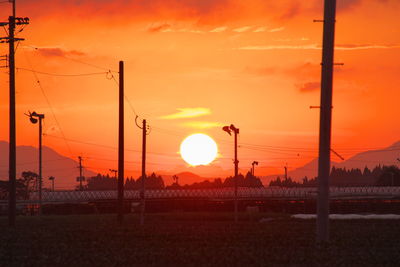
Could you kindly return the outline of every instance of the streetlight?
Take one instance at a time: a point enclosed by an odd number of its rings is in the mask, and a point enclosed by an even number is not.
[[[39,215],[43,214],[42,213],[42,120],[44,119],[45,115],[43,114],[39,114],[34,111],[33,113],[29,112],[29,114],[24,114],[28,116],[29,116],[31,123],[36,124],[39,120],[39,178]]]
[[[253,161],[252,164],[252,176],[255,177],[255,169],[254,165],[258,165],[259,162],[257,161]]]
[[[238,220],[238,180],[237,182],[238,176],[238,164],[239,162],[237,158],[237,136],[239,133],[239,129],[237,128],[232,124],[229,126],[224,126],[222,129],[228,133],[230,136],[232,131],[234,134],[234,154],[235,158],[234,163],[235,167],[234,186],[234,210],[235,222],[239,221]]]

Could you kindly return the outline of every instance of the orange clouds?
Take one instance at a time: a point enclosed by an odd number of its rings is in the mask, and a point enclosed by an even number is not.
[[[302,92],[308,92],[319,91],[320,89],[320,83],[318,82],[307,82],[305,83],[300,86],[299,85],[299,90]]]
[[[253,144],[301,147],[313,146],[317,141],[318,112],[308,110],[308,106],[318,104],[321,67],[322,24],[311,21],[322,17],[322,0],[281,0],[277,1],[255,0],[119,0],[113,1],[17,0],[17,14],[30,17],[32,23],[18,36],[26,39],[17,49],[17,67],[57,74],[81,74],[99,72],[98,67],[116,69],[119,59],[126,62],[126,94],[138,114],[147,119],[154,130],[149,138],[150,151],[170,155],[150,160],[158,164],[176,165],[176,151],[183,136],[200,130],[224,140],[231,141],[220,128],[222,122],[233,123],[241,128],[241,141]],[[395,7],[399,0],[338,0],[335,62],[345,62],[344,66],[334,68],[334,104],[335,108],[333,142],[361,146],[368,142],[383,146],[387,140],[394,141],[398,140],[398,132],[395,102],[398,98],[399,24]],[[62,126],[57,125],[33,74],[25,71],[17,71],[18,139],[21,144],[36,144],[36,131],[22,113],[30,110],[46,113],[45,132],[61,136],[60,126],[69,140],[84,141],[114,147],[117,135],[117,85],[109,74],[75,77],[36,74]],[[134,125],[132,112],[127,109],[127,148],[140,151],[140,132]],[[73,155],[81,153],[109,159],[115,155],[100,147],[91,147],[77,143],[71,145]],[[240,152],[244,166],[256,158],[271,164],[273,153],[247,149],[243,147]],[[46,138],[46,144],[68,155],[63,139]],[[0,108],[7,109],[7,89],[0,92]],[[232,145],[221,143],[221,155],[231,155]],[[7,140],[8,132],[3,123],[0,138]],[[138,161],[138,153],[132,152],[126,160]],[[0,81],[6,89],[8,78],[4,73]],[[113,164],[92,163],[101,167],[114,168]],[[224,168],[232,168],[230,160],[220,164]],[[7,112],[0,113],[0,121],[7,121]],[[343,132],[353,132],[355,137],[343,136]],[[294,166],[306,160],[301,158],[298,162],[288,163]],[[6,55],[7,46],[1,48]],[[0,14],[10,15],[1,9]],[[38,46],[36,50],[27,47]]]
[[[70,56],[68,55],[77,56],[84,56],[85,54],[85,53],[75,50],[73,50],[67,51],[60,48],[37,48],[38,52],[43,56],[47,57],[58,56]]]
[[[163,119],[176,119],[191,118],[203,116],[212,114],[211,113],[211,110],[208,108],[203,108],[199,107],[201,108],[178,108],[179,112],[171,114],[164,116],[160,117]]]

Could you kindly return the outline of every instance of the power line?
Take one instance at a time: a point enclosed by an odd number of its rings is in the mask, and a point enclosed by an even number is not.
[[[92,63],[85,62],[81,60],[74,59],[66,56],[65,55],[60,53],[61,54],[56,54],[56,56],[64,58],[68,60],[76,62],[82,64],[90,66],[94,68],[101,69],[110,72],[118,73],[118,71],[112,70],[109,68],[104,67],[102,66],[96,65]],[[30,45],[24,45],[24,47],[29,47],[34,49],[35,51],[39,52],[44,48],[37,47]]]
[[[139,117],[139,116],[136,111],[128,97],[127,98],[126,94],[124,94],[124,98],[127,102],[130,108],[134,114],[135,116]],[[117,87],[119,87],[119,83],[118,82],[115,78],[113,74],[113,73],[110,72],[108,73],[112,75],[110,76],[113,81],[114,79],[115,84],[116,82]]]
[[[54,119],[58,127],[59,128],[63,138],[67,147],[71,157],[73,157],[73,154],[69,145],[67,141],[64,133],[58,120],[56,116],[53,108],[45,92],[35,71],[32,71],[33,74],[42,93],[48,105],[49,106]],[[27,56],[26,59],[28,63],[31,67],[32,69],[32,65]]]
[[[110,72],[100,72],[90,73],[72,74],[59,74],[51,73],[40,71],[38,71],[31,69],[17,67],[16,69],[18,70],[22,70],[40,74],[52,76],[65,77],[70,77],[85,76],[89,76],[98,75],[107,74]]]
[[[60,158],[62,159],[57,159],[45,160],[41,162],[51,162],[58,161],[69,160],[73,160],[69,158]],[[20,166],[22,165],[25,165],[36,164],[37,162],[38,161],[34,161],[30,162],[26,162],[18,163],[16,164]],[[0,167],[4,167],[9,165],[0,165]]]
[[[94,146],[107,148],[108,149],[116,150],[119,148],[112,146],[105,145],[94,143],[81,141],[73,139],[65,138],[66,141],[67,140],[71,142],[77,143]],[[172,156],[173,154],[166,153],[152,152],[147,152],[150,154],[162,156]],[[64,139],[63,137],[56,136],[47,134],[43,134],[44,136],[61,139]],[[139,153],[142,151],[138,150],[130,149],[125,149],[126,151]]]

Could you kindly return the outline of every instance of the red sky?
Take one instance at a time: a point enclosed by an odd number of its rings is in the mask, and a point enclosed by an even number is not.
[[[29,17],[31,22],[18,36],[26,39],[17,48],[17,67],[55,74],[87,74],[117,70],[119,60],[125,61],[126,111],[126,143],[127,175],[139,173],[140,168],[141,133],[134,123],[135,115],[131,107],[153,127],[148,139],[148,171],[173,172],[185,170],[186,164],[179,156],[179,144],[187,135],[198,132],[209,134],[218,143],[220,156],[210,167],[192,171],[208,176],[224,176],[228,172],[233,172],[233,139],[221,130],[221,126],[233,124],[240,129],[239,167],[244,171],[250,168],[252,160],[260,161],[256,172],[261,175],[281,173],[285,164],[292,168],[303,165],[317,155],[319,110],[309,109],[309,105],[319,105],[319,92],[322,28],[322,23],[313,23],[313,19],[322,19],[322,1],[204,0],[103,1],[17,0],[17,16]],[[338,0],[335,61],[346,65],[335,67],[332,147],[346,158],[365,149],[387,146],[399,140],[400,124],[398,105],[400,94],[398,87],[400,68],[400,23],[398,19],[399,0]],[[107,74],[67,77],[37,74],[41,87],[32,72],[19,69],[17,75],[17,145],[37,145],[37,130],[23,114],[29,110],[46,114],[44,144],[67,156],[75,158],[80,155],[86,158],[84,164],[96,171],[107,172],[109,168],[116,168],[117,147],[117,85]],[[0,140],[8,140],[8,77],[5,69],[0,70]],[[11,10],[9,3],[1,3],[0,8],[0,19],[5,22]],[[0,44],[0,55],[7,54],[7,44]],[[103,146],[95,146],[82,143],[95,143]],[[63,135],[70,141],[64,142]]]

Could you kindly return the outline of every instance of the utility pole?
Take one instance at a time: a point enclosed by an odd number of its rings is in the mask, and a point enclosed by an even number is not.
[[[235,222],[238,222],[238,165],[239,163],[237,155],[237,136],[239,133],[239,129],[237,128],[232,124],[229,126],[225,126],[221,129],[225,130],[230,136],[232,131],[234,132],[234,158],[235,156],[234,163],[235,168],[234,185],[234,218]]]
[[[173,177],[173,181],[175,181],[175,183],[178,187],[179,183],[178,185],[179,177],[177,175],[173,175],[172,179]]]
[[[15,0],[12,1],[12,16],[9,16],[8,22],[0,22],[0,26],[9,26],[8,37],[0,37],[0,43],[9,43],[9,54],[8,58],[9,74],[9,207],[8,218],[10,227],[15,227],[16,209],[16,124],[15,107],[16,103],[15,94],[15,41],[22,41],[22,38],[15,38],[15,29],[17,25],[29,24],[29,18],[16,18],[16,5]]]
[[[84,179],[82,173],[83,173],[82,158],[81,156],[78,156],[79,164],[79,176],[78,181],[79,179],[79,187],[81,192],[83,190],[83,186],[82,183]]]
[[[140,222],[142,226],[144,224],[145,204],[145,186],[146,174],[145,170],[146,164],[146,121],[144,118],[143,122],[142,131],[142,173],[141,192],[141,220]]]
[[[318,244],[326,243],[329,242],[329,187],[330,165],[331,137],[332,103],[332,90],[333,76],[334,54],[334,40],[335,28],[336,6],[336,0],[324,0],[324,7],[323,34],[322,64],[321,83],[320,117],[319,144],[318,183],[317,210],[316,233],[316,240]]]
[[[286,164],[284,167],[285,173],[285,180],[289,179],[288,178],[288,170],[287,172],[288,168]]]
[[[235,222],[238,222],[238,165],[239,163],[237,153],[237,136],[239,132],[239,129],[235,128],[232,124],[231,127],[234,132],[234,136],[235,142],[234,147],[235,145],[235,162],[234,160],[235,168],[235,204],[234,202],[235,208]]]
[[[44,114],[37,114],[39,118],[39,215],[42,215],[42,119],[44,119]]]
[[[119,224],[123,224],[124,206],[124,148],[124,62],[120,60],[119,65],[119,127],[118,150],[118,189],[117,212],[117,219]]]
[[[253,166],[258,165],[258,161],[253,161],[252,164],[252,176],[255,177],[255,167]]]
[[[142,162],[141,189],[140,193],[141,203],[141,211],[140,224],[142,225],[144,224],[145,210],[145,190],[146,170],[146,138],[150,133],[150,129],[145,119],[142,122],[142,126],[140,126],[137,122],[138,116],[136,116],[135,122],[138,128],[142,129]]]

